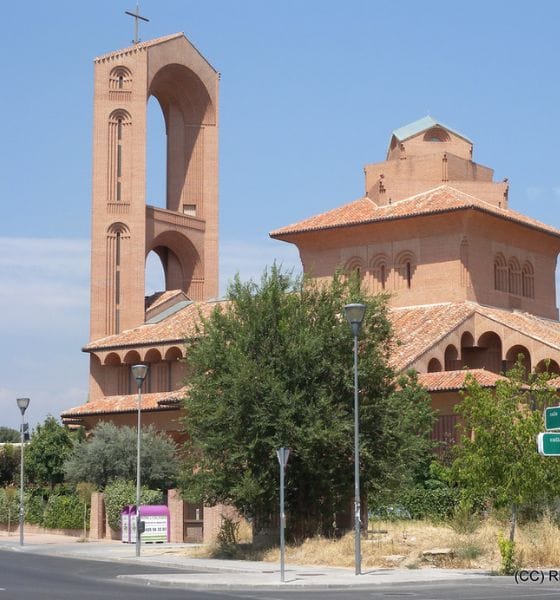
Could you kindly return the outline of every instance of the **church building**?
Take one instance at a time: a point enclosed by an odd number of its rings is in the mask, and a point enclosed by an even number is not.
[[[336,270],[357,271],[370,292],[389,292],[390,314],[399,343],[391,359],[397,372],[415,368],[440,414],[434,437],[449,441],[455,434],[453,407],[469,371],[482,385],[492,387],[522,354],[527,369],[560,373],[560,326],[556,304],[555,271],[560,245],[560,231],[508,208],[508,180],[494,182],[492,169],[473,161],[473,141],[430,116],[392,132],[385,161],[365,166],[365,196],[341,206],[272,232],[272,238],[297,245],[306,275],[327,280]],[[218,73],[181,33],[134,45],[95,59],[92,222],[91,332],[84,350],[90,357],[89,401],[62,414],[65,423],[93,428],[100,421],[134,425],[137,397],[131,366],[142,362],[150,367],[142,399],[142,421],[179,438],[188,367],[184,339],[195,335],[201,315],[208,315],[218,304]],[[151,206],[146,199],[146,107],[150,95],[158,99],[164,116],[167,136],[167,192],[164,209]],[[160,257],[165,275],[165,290],[146,299],[144,289],[146,257],[152,250]]]

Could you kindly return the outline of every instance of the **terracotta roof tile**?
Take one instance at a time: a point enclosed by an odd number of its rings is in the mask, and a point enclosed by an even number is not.
[[[556,349],[560,351],[560,322],[517,310],[513,311],[484,306],[480,306],[476,311],[490,319],[505,325]]]
[[[168,301],[176,297],[186,297],[183,291],[179,289],[175,290],[168,290],[163,292],[159,292],[155,293],[150,296],[146,297],[146,310],[153,310]]]
[[[181,343],[184,339],[196,335],[197,327],[200,323],[200,316],[207,318],[216,307],[225,304],[225,302],[202,302],[191,304],[173,314],[168,318],[156,323],[143,324],[135,328],[110,336],[92,341],[84,347],[84,351],[91,351],[152,344],[157,345],[168,343]]]
[[[391,365],[398,371],[405,369],[414,361],[467,319],[475,313],[475,305],[468,303],[443,303],[441,304],[428,305],[400,308],[394,308],[389,311],[389,316],[394,328],[395,336],[398,342],[391,354]]]
[[[389,315],[395,331],[395,335],[399,343],[394,349],[391,360],[392,366],[398,371],[406,369],[437,343],[475,313],[501,324],[560,351],[560,322],[524,312],[490,307],[471,302],[447,303],[390,309]]]
[[[430,392],[445,391],[453,391],[465,388],[465,380],[469,375],[475,379],[482,387],[494,387],[498,381],[507,381],[507,378],[484,369],[474,369],[470,370],[443,371],[431,373],[418,373],[418,382]]]
[[[85,416],[100,414],[132,413],[137,411],[137,404],[138,398],[136,393],[131,395],[111,396],[107,396],[95,401],[88,402],[80,406],[69,409],[60,416],[65,420],[70,420]],[[181,400],[185,395],[187,387],[184,387],[178,390],[170,392],[163,392],[142,394],[141,411],[173,410],[178,408]]]
[[[378,206],[371,200],[367,198],[363,198],[288,226],[272,231],[269,236],[281,238],[291,234],[355,225],[400,219],[420,215],[430,215],[469,209],[481,211],[560,237],[560,231],[535,219],[526,216],[516,211],[498,207],[456,189],[448,185],[443,185],[436,188],[391,204]]]

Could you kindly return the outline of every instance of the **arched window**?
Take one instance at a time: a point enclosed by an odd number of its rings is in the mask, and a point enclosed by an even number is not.
[[[111,72],[109,78],[109,90],[131,90],[132,78],[131,71],[127,67],[121,66],[116,66]]]
[[[467,238],[463,237],[461,241],[460,248],[460,282],[462,287],[470,287],[469,261],[469,243]]]
[[[499,291],[508,292],[508,273],[507,264],[505,258],[502,253],[497,253],[494,259],[494,288]]]
[[[451,371],[460,369],[461,367],[457,348],[453,345],[448,345],[445,350],[444,359],[445,364],[444,367],[445,371]]]
[[[120,109],[112,112],[109,118],[108,147],[108,185],[107,196],[109,204],[124,201],[127,199],[124,188],[124,184],[127,179],[128,170],[130,163],[129,158],[124,153],[125,144],[128,139],[128,130],[131,123],[130,114],[126,111]]]
[[[440,361],[436,358],[431,358],[428,364],[427,371],[428,373],[437,372],[441,372],[442,370],[442,366]]]
[[[522,292],[524,297],[534,298],[534,270],[532,264],[528,261],[526,261],[523,266],[522,271]]]
[[[531,356],[529,350],[525,346],[519,345],[515,345],[509,349],[506,354],[506,358],[507,370],[513,368],[519,360],[525,372],[526,378],[531,372],[532,367],[531,364]]]
[[[406,251],[398,255],[395,264],[395,268],[398,280],[397,287],[401,289],[410,289],[412,286],[412,282],[416,266],[416,260],[412,252]]]
[[[522,293],[521,269],[519,263],[516,258],[510,258],[508,265],[508,290],[510,294],[519,295],[519,297]]]
[[[373,258],[370,264],[370,269],[372,280],[372,292],[380,292],[386,289],[388,277],[388,261],[386,255],[380,254]]]
[[[345,274],[348,276],[354,273],[356,273],[360,281],[363,276],[363,266],[362,259],[358,257],[353,257],[347,261],[344,270]]]
[[[124,241],[129,239],[130,235],[128,227],[122,223],[118,222],[112,224],[107,231],[106,249],[108,269],[107,278],[106,328],[107,332],[111,334],[120,332],[121,279],[122,268],[123,246]]]
[[[446,142],[450,141],[450,136],[443,128],[436,126],[428,130],[424,135],[423,140],[427,142]]]

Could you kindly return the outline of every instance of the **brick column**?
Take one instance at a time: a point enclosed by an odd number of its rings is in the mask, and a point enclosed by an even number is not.
[[[104,539],[105,535],[105,513],[104,494],[100,492],[93,492],[91,499],[90,524],[89,539]]]
[[[168,506],[170,513],[170,543],[183,543],[184,539],[183,535],[184,519],[184,503],[179,490],[175,489],[168,491]]]

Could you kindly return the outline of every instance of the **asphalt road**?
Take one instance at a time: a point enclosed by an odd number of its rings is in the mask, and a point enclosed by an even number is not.
[[[0,600],[112,600],[144,600],[148,599],[167,600],[284,600],[297,598],[303,600],[518,600],[538,599],[546,600],[560,597],[560,583],[549,584],[525,583],[516,584],[512,578],[499,577],[477,581],[445,582],[380,586],[368,589],[320,590],[315,589],[303,590],[237,591],[199,590],[131,584],[120,581],[117,576],[127,574],[166,573],[177,573],[176,569],[46,556],[7,551],[1,551],[0,556]]]

